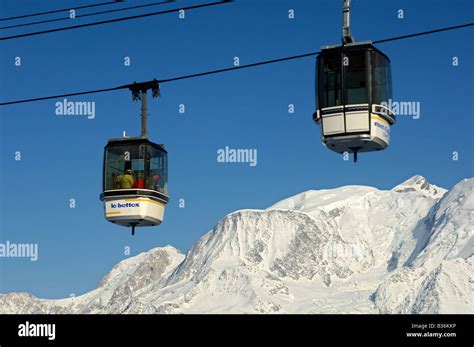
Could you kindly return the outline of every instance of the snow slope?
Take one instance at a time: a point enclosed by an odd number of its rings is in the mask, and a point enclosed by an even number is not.
[[[95,290],[73,299],[43,300],[26,293],[12,293],[0,296],[0,313],[70,312],[75,313],[464,313],[474,313],[474,256],[474,179],[463,180],[449,191],[432,185],[422,176],[414,176],[391,190],[383,190],[362,186],[348,186],[326,190],[308,191],[283,200],[264,210],[242,210],[227,215],[214,228],[199,239],[185,256],[171,246],[156,248],[125,260],[116,265]]]

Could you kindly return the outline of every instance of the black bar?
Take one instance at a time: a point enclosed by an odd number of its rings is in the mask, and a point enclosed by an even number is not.
[[[142,346],[146,342],[160,347],[169,341],[182,345],[190,341],[194,347],[203,343],[218,342],[220,346],[233,345],[237,342],[242,342],[249,346],[259,343],[267,347],[271,341],[280,342],[285,338],[289,338],[291,342],[288,346],[337,346],[341,343],[350,343],[350,346],[365,346],[371,344],[382,346],[422,345],[457,346],[465,345],[472,346],[473,340],[472,328],[473,324],[473,315],[281,315],[182,315],[0,315],[0,343],[1,347],[30,345],[35,346],[53,345],[62,346],[80,345],[91,346],[114,346],[113,342],[118,342],[117,346]],[[19,326],[29,324],[55,324],[55,333],[54,340],[49,340],[47,336],[39,337],[19,336]],[[409,336],[409,334],[422,334],[419,336]],[[439,333],[441,337],[433,336]]]

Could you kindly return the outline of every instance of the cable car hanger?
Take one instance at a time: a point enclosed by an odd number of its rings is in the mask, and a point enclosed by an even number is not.
[[[151,89],[153,98],[157,98],[160,97],[160,89],[158,81],[155,78],[154,80],[140,83],[135,82],[128,87],[132,93],[132,97],[133,101],[142,100],[141,127],[141,133],[140,138],[148,138],[147,121],[147,107],[146,103],[147,91]]]
[[[343,31],[342,40],[343,44],[347,44],[355,42],[354,41],[354,39],[350,31],[350,12],[351,0],[344,0],[343,9]]]

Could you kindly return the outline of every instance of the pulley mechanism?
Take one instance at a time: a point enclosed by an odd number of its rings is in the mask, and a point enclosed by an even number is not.
[[[147,91],[151,89],[153,98],[156,98],[160,96],[160,87],[158,82],[155,78],[153,81],[149,81],[141,83],[134,82],[133,84],[129,85],[129,89],[130,89],[132,93],[132,97],[133,101],[142,100],[141,117],[141,131],[140,138],[144,138],[144,139],[148,138],[147,123],[147,102],[146,98],[147,94]]]

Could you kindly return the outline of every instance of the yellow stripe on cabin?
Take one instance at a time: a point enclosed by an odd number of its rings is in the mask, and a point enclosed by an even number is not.
[[[388,122],[384,119],[378,116],[372,115],[371,117],[377,120],[381,121],[386,125],[388,126]]]

